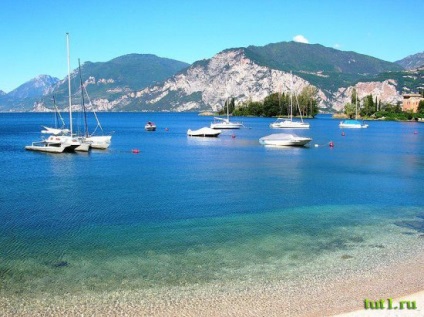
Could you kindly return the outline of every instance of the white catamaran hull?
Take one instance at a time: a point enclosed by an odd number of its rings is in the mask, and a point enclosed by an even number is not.
[[[70,145],[53,145],[49,144],[46,142],[36,142],[32,143],[33,144],[29,146],[25,146],[25,147],[26,150],[43,152],[54,153],[61,153],[65,151],[69,146]]]

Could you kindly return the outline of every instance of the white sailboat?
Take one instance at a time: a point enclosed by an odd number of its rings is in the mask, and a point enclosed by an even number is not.
[[[243,123],[237,122],[231,122],[229,119],[229,102],[228,98],[226,102],[227,106],[227,113],[226,118],[216,117],[214,117],[214,122],[210,124],[210,128],[215,129],[240,129],[243,125]]]
[[[66,33],[67,37],[67,51],[68,67],[68,71],[69,115],[70,126],[69,130],[64,128],[64,126],[60,129],[50,128],[44,126],[44,130],[42,130],[42,133],[47,134],[51,134],[48,138],[40,141],[34,142],[30,145],[25,147],[26,150],[46,152],[53,153],[57,153],[79,151],[83,151],[85,152],[89,150],[90,145],[86,142],[80,138],[73,135],[72,114],[71,94],[70,77],[70,65],[69,42],[69,35],[70,34]]]
[[[356,107],[355,118],[354,120],[352,119],[343,120],[339,125],[340,128],[367,128],[368,126],[368,124],[366,124],[357,120],[358,115],[357,96],[356,94],[355,107]]]
[[[80,84],[81,94],[81,99],[82,107],[84,114],[84,129],[85,133],[84,137],[84,141],[89,144],[91,148],[100,149],[107,149],[111,142],[111,135],[94,135],[98,128],[103,132],[103,129],[97,116],[94,110],[89,97],[87,91],[84,86],[82,80],[80,62],[79,63]],[[87,97],[93,113],[97,123],[97,125],[93,133],[89,134],[87,122],[85,102],[84,101],[84,91]]]
[[[94,109],[87,91],[84,86],[82,81],[81,70],[81,66],[78,59],[78,67],[80,76],[81,98],[81,102],[82,108],[84,112],[84,129],[85,133],[84,138],[85,142],[89,143],[90,147],[96,149],[104,150],[108,148],[111,142],[112,136],[110,135],[95,135],[98,128],[103,133],[103,129],[98,117]],[[86,109],[84,101],[84,92],[87,97],[89,104],[97,123],[96,127],[92,133],[90,134],[88,130],[87,121],[87,116]]]
[[[95,118],[97,124],[93,132],[86,137],[86,141],[90,143],[90,145],[92,148],[105,150],[106,149],[110,146],[111,142],[112,135],[105,135],[103,134],[104,132],[100,122],[95,111],[94,110],[90,100],[87,92],[85,88],[84,89],[84,90],[91,106],[92,112]],[[95,135],[98,129],[101,131],[102,135]]]
[[[294,94],[293,85],[293,75],[292,78],[291,88],[290,105],[290,111],[289,118],[279,118],[274,122],[270,124],[270,128],[277,129],[309,129],[310,125],[310,124],[303,121],[302,115],[297,101],[297,103],[299,109],[301,121],[293,121],[293,92]],[[297,100],[297,96],[296,99]]]

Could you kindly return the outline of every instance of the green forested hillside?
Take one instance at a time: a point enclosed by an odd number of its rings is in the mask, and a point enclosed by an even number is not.
[[[348,52],[342,51],[316,44],[308,44],[293,42],[279,42],[260,47],[256,46],[250,46],[245,49],[245,55],[260,65],[284,71],[290,71],[310,82],[314,85],[326,91],[333,91],[340,87],[346,87],[366,78],[372,78],[376,75],[383,72],[402,71],[403,69],[400,65],[393,63],[384,61],[373,57],[353,52]]]

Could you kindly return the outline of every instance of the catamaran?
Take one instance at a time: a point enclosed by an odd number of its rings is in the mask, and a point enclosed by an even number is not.
[[[87,152],[91,145],[81,138],[74,135],[73,136],[72,114],[71,90],[70,81],[70,65],[69,42],[69,33],[66,33],[67,39],[67,49],[68,71],[68,90],[69,112],[69,122],[70,127],[69,130],[64,128],[64,124],[61,129],[51,128],[43,126],[44,130],[41,131],[42,133],[47,134],[51,134],[48,138],[40,141],[34,142],[30,145],[25,147],[26,150],[56,153],[79,151]]]

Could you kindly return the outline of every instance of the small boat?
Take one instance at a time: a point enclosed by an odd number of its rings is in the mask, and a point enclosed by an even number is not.
[[[340,122],[339,127],[342,128],[368,128],[368,124],[362,123],[358,120],[358,107],[357,103],[358,99],[356,94],[355,99],[355,109],[356,107],[355,119],[350,119]]]
[[[340,121],[339,127],[342,128],[367,128],[368,126],[368,124],[366,124],[357,120],[353,120],[352,119],[348,120],[345,120],[341,122]]]
[[[154,123],[150,121],[148,121],[145,126],[145,130],[148,131],[154,131],[156,130],[156,126],[155,123]]]
[[[208,137],[216,137],[223,131],[214,129],[208,127],[204,127],[197,130],[192,130],[190,128],[187,132],[188,137],[189,136]]]
[[[214,117],[214,122],[210,124],[210,128],[215,129],[240,129],[243,125],[242,123],[238,122],[231,122],[229,119],[229,100],[226,101],[227,109],[227,113],[226,118],[216,117]]]
[[[309,129],[310,125],[308,123],[301,121],[292,121],[292,116],[290,119],[284,118],[279,118],[274,122],[270,124],[270,128],[279,129]]]
[[[236,122],[232,122],[227,118],[228,119],[218,117],[214,117],[215,120],[212,124],[211,122],[210,128],[215,129],[240,129],[243,125],[242,123]]]
[[[280,146],[303,146],[310,142],[312,140],[311,138],[298,136],[294,134],[280,133],[276,133],[278,134],[273,134],[263,137],[259,139],[259,143],[263,145]]]
[[[270,128],[277,129],[309,129],[310,125],[309,123],[303,121],[303,120],[300,109],[299,104],[296,96],[297,105],[299,110],[300,116],[301,121],[293,121],[293,93],[290,96],[290,111],[289,118],[279,118],[274,122],[270,124]],[[292,85],[293,87],[293,75],[292,77]],[[295,91],[291,87],[291,92]]]

